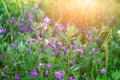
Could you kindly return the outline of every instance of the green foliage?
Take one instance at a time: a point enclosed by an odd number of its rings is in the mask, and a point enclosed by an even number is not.
[[[116,11],[117,8],[119,8],[118,4],[112,3],[115,6],[106,10],[105,4],[108,4],[104,1],[99,2],[104,4],[102,13],[96,16],[102,16],[102,22],[96,23],[97,19],[90,15],[96,14],[96,13],[92,11],[92,14],[86,13],[81,17],[82,9],[78,13],[79,15],[75,14],[75,16],[69,16],[74,14],[76,9],[70,13],[68,12],[63,15],[58,11],[63,7],[65,3],[60,5],[56,5],[58,0],[10,0],[12,1],[6,0],[0,0],[0,22],[1,20],[0,27],[0,59],[2,55],[2,59],[0,61],[0,74],[3,76],[0,76],[0,80],[15,80],[15,76],[20,76],[22,80],[58,80],[56,76],[56,72],[61,71],[64,75],[63,80],[69,80],[71,76],[77,80],[120,80],[120,41],[120,35],[116,31],[120,30],[119,11]],[[38,72],[38,74],[35,78],[29,73],[33,71]],[[69,20],[73,20],[73,24],[64,24],[64,22]],[[82,26],[82,22],[85,29],[81,29],[81,27],[74,26],[77,25]],[[11,22],[11,17],[14,17],[15,21]],[[66,14],[70,18],[63,18]],[[52,65],[49,69],[48,65],[49,62]],[[57,17],[56,16],[61,18],[58,20],[53,18]],[[107,71],[100,72],[103,68]],[[62,23],[56,26],[57,21],[58,22]],[[8,69],[4,70],[4,68],[6,65]],[[106,15],[107,11],[111,14]],[[109,18],[113,15],[112,20]],[[44,71],[48,70],[48,74]],[[91,32],[89,34],[87,29]],[[75,0],[69,0],[71,2]],[[54,6],[60,6],[59,8]],[[94,38],[100,38],[100,40]],[[5,76],[2,75],[4,72]],[[51,18],[50,20],[49,22],[49,18]],[[20,25],[17,24],[20,23]],[[63,26],[62,24],[63,21]],[[6,31],[1,31],[4,30]]]
[[[115,70],[117,71],[113,72],[112,73],[112,79],[117,80],[119,80],[120,78],[120,71]]]
[[[65,33],[69,41],[74,41],[75,39],[75,38],[77,31],[76,27],[74,25],[72,26],[68,26],[67,29],[66,33]]]

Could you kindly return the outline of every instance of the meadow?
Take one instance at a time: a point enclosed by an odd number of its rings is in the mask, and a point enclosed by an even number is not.
[[[0,80],[120,80],[120,0],[0,0]]]

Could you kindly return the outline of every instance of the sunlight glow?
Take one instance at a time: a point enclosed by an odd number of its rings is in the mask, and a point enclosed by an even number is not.
[[[86,7],[93,8],[94,8],[98,6],[98,2],[95,0],[76,0],[76,1],[78,7],[82,7],[84,10]],[[75,4],[74,3],[74,5],[75,5]]]

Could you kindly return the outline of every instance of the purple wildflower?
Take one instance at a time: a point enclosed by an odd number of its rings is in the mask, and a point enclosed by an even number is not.
[[[57,23],[55,23],[55,25],[60,31],[64,30],[64,27],[61,25]]]
[[[44,50],[44,48],[40,48],[40,51],[43,52]]]
[[[24,28],[20,28],[20,29],[23,33],[27,32],[28,28],[26,27],[22,27]]]
[[[17,44],[17,41],[14,41],[14,44]]]
[[[61,31],[65,29],[63,28],[65,27],[61,26],[56,27]]]
[[[70,80],[75,80],[77,79],[73,78],[73,76],[70,76]]]
[[[20,22],[15,26],[20,27],[21,25],[21,23]]]
[[[96,52],[100,51],[99,50],[99,48],[96,48]]]
[[[3,71],[1,74],[2,77],[5,77],[5,75]]]
[[[7,66],[6,65],[3,69],[3,70],[7,70]]]
[[[31,13],[29,15],[29,19],[31,22],[34,18],[34,15],[35,14]]]
[[[45,66],[47,66],[47,68],[51,68],[53,66],[49,63]]]
[[[63,54],[67,54],[68,46],[66,46],[63,52],[65,53]]]
[[[31,38],[30,41],[34,43],[36,40],[37,39]]]
[[[97,61],[99,64],[101,62],[99,58]]]
[[[58,46],[61,47],[62,47],[62,42],[58,42]]]
[[[87,48],[87,45],[83,45],[82,48],[85,49]]]
[[[54,51],[57,55],[58,51],[57,46],[55,49],[54,47]]]
[[[39,35],[40,34],[40,30],[36,30],[36,34]]]
[[[63,27],[63,29],[65,32],[67,28],[65,27]]]
[[[30,21],[29,26],[32,28],[33,27],[33,23],[31,22]]]
[[[92,35],[91,37],[90,35],[89,39],[92,43],[93,40]]]
[[[74,65],[75,63],[73,59],[71,62],[71,65]]]
[[[2,55],[0,55],[0,62],[3,58]]]
[[[28,39],[27,44],[30,44],[30,40],[29,41]]]
[[[92,51],[95,51],[96,48],[92,48]]]
[[[95,38],[96,41],[100,41],[102,39],[98,37]]]
[[[3,33],[7,30],[1,27],[0,28],[0,33]]]
[[[93,32],[89,31],[87,32],[88,36],[91,36],[93,34],[91,33]]]
[[[88,55],[90,58],[93,54],[92,53],[88,53]]]
[[[41,42],[42,40],[42,38],[38,37],[38,41]]]
[[[79,51],[75,50],[72,52],[76,53]]]
[[[31,52],[31,48],[28,48],[28,52],[30,53]]]
[[[60,51],[59,54],[62,55],[63,53],[64,52]]]
[[[23,17],[20,21],[20,22],[24,22],[24,18]]]
[[[68,53],[67,52],[67,49],[64,49],[64,54]]]
[[[52,45],[54,49],[54,53],[56,53],[57,55],[58,51],[58,50],[55,44]]]
[[[50,40],[49,42],[46,38],[45,41],[45,42],[48,47],[52,46],[51,45]]]
[[[52,38],[55,43],[58,39],[55,37]]]
[[[76,43],[78,42],[74,42],[73,45],[74,48],[76,48],[78,44]]]
[[[13,48],[15,48],[16,44],[14,43],[12,43],[11,46]]]
[[[100,70],[101,74],[103,74],[107,71],[105,70],[107,69],[103,68]]]
[[[35,70],[33,71],[37,71],[35,72],[39,71],[39,67],[40,69],[39,65],[33,69]]]
[[[47,30],[48,29],[48,25],[47,24],[43,26],[42,27],[43,30]]]
[[[64,74],[60,71],[59,71],[54,74],[56,74],[56,78],[59,78],[57,79],[62,80],[64,76]]]
[[[83,52],[83,49],[78,49],[78,52],[81,54],[83,54],[84,50]]]
[[[51,57],[55,55],[56,54],[52,52],[51,54],[50,52],[50,55]]]
[[[15,79],[16,80],[21,80],[21,77],[20,76],[16,76]]]
[[[31,74],[30,75],[34,78],[38,75],[38,72],[34,71],[29,73]]]
[[[45,75],[48,75],[48,70],[46,70],[45,73]]]
[[[13,24],[15,22],[15,18],[13,17],[11,17],[10,20]]]

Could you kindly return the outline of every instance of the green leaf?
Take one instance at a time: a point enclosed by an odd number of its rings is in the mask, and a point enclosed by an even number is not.
[[[21,79],[23,80],[28,80],[28,77],[24,77],[24,78]]]
[[[74,25],[72,26],[68,26],[67,29],[66,33],[65,33],[68,39],[69,41],[70,39],[70,41],[75,39],[75,35],[77,32],[77,30],[75,26]]]
[[[112,73],[112,78],[115,80],[120,80],[120,71],[117,71],[116,69],[116,71]]]

